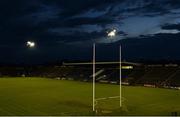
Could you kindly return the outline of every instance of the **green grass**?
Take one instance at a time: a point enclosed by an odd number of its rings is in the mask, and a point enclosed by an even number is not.
[[[0,78],[0,115],[93,115],[92,110],[92,84],[90,83],[74,81],[67,81],[38,78]],[[96,108],[98,109],[98,115],[171,115],[171,112],[178,112],[178,115],[180,115],[180,91],[176,90],[152,88],[139,87],[127,86],[122,86],[122,96],[124,97],[123,106],[122,108],[119,108],[119,99],[110,99],[98,101]],[[96,98],[115,96],[117,96],[119,91],[119,85],[103,84],[96,84]]]

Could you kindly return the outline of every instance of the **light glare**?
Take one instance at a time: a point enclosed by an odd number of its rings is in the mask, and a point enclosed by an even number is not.
[[[35,42],[28,41],[27,44],[28,47],[33,48],[35,46]]]
[[[117,31],[115,29],[113,30],[112,31],[108,33],[108,37],[114,37],[115,36]]]

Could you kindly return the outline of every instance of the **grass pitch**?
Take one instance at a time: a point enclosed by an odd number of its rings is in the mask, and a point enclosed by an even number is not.
[[[57,80],[41,78],[0,78],[0,115],[35,115],[93,115],[92,108],[92,84],[90,83],[74,81]],[[97,115],[171,115],[172,112],[177,112],[178,115],[180,115],[180,91],[178,90],[163,89],[157,88],[134,87],[132,86],[123,86],[122,89],[123,103],[123,107],[119,109],[119,102],[118,98],[114,99],[109,99],[98,101],[96,107],[98,111]],[[114,96],[118,96],[119,89],[119,85],[103,84],[96,84],[96,98],[101,98]]]

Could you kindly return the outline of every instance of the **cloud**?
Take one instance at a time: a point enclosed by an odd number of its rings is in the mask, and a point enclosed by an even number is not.
[[[171,34],[180,33],[175,29],[164,29],[163,26],[167,24],[172,25],[177,25],[180,21],[180,17],[179,13],[180,11],[178,3],[171,0],[120,0],[113,0],[109,1],[105,0],[101,1],[93,0],[88,0],[85,2],[82,0],[77,0],[76,2],[69,0],[55,0],[51,1],[45,0],[34,0],[26,2],[22,0],[18,0],[18,2],[14,2],[15,5],[11,5],[12,9],[8,9],[5,7],[9,2],[1,4],[7,4],[0,9],[6,10],[6,14],[10,13],[8,21],[5,21],[6,23],[1,22],[4,26],[3,30],[6,29],[6,32],[1,32],[4,36],[10,32],[14,35],[18,35],[17,38],[38,37],[38,39],[45,38],[49,41],[52,38],[60,42],[70,42],[75,43],[77,41],[87,42],[87,40],[94,40],[100,43],[113,43],[118,41],[122,39],[132,38],[136,38],[141,36],[154,35],[158,33],[173,33]],[[118,30],[118,35],[114,39],[110,41],[106,39],[106,31],[115,28]],[[11,15],[14,13],[16,15]],[[11,36],[7,37],[10,38]]]
[[[82,17],[83,19],[83,17],[90,18],[95,18],[103,16],[107,13],[108,13],[111,8],[111,6],[106,7],[108,8],[104,7],[106,8],[100,10],[94,9],[94,8],[87,11],[81,14],[79,14],[72,17],[74,18],[78,18]]]
[[[162,29],[166,29],[170,30],[175,29],[180,30],[180,23],[176,23],[174,24],[166,24],[162,26]]]
[[[167,34],[165,33],[170,34],[175,34],[180,33],[180,31],[176,29],[171,29],[173,30],[161,30],[153,34],[160,34],[158,33]]]
[[[1,16],[0,21],[0,39],[1,43],[0,47],[5,59],[13,58],[14,61],[18,60],[21,61],[24,57],[26,58],[30,57],[31,53],[28,53],[24,45],[27,40],[32,40],[38,43],[36,53],[31,56],[35,61],[35,58],[44,59],[44,58],[51,59],[64,57],[65,58],[71,58],[76,57],[73,55],[78,55],[78,57],[86,56],[90,52],[85,51],[87,48],[91,51],[92,43],[102,43],[98,45],[111,45],[113,47],[122,43],[129,52],[126,53],[133,58],[138,56],[153,57],[161,56],[165,57],[169,54],[173,54],[172,50],[176,50],[172,56],[179,56],[178,51],[179,44],[180,26],[180,0],[85,0],[24,0],[2,0],[0,3],[0,12]],[[114,29],[117,29],[117,36],[110,38],[109,39],[106,32]],[[102,52],[107,53],[109,49],[104,49],[103,47]],[[152,48],[153,46],[154,55],[148,54],[152,52]],[[79,53],[80,50],[85,52],[83,53]],[[78,47],[75,51],[73,47]],[[162,43],[166,42],[162,47]],[[109,58],[111,57],[108,53]]]
[[[76,27],[70,28],[71,27],[63,28],[65,27],[59,28],[53,28],[48,30],[48,32],[53,33],[55,33],[59,35],[70,35],[74,34],[74,35],[78,33],[76,32],[83,33],[87,33],[98,32],[102,32],[100,31],[104,30],[102,26],[96,25],[81,25]]]
[[[174,20],[180,19],[175,16],[167,14],[167,15],[153,17],[139,16],[130,17],[121,21],[124,23],[120,24],[119,28],[123,31],[128,34],[128,37],[137,37],[141,35],[155,34],[159,31],[160,33],[162,29],[162,25],[174,23]]]
[[[59,14],[62,10],[57,7],[58,6],[53,6],[41,4],[42,5],[39,5],[38,9],[34,12],[32,12],[21,17],[21,20],[25,20],[32,23],[32,24],[37,25],[40,23],[52,21],[60,19],[59,18]]]
[[[81,12],[75,12],[78,14],[74,15],[64,22],[66,24],[67,28],[62,27],[58,28],[52,28],[48,31],[51,33],[57,33],[60,35],[75,35],[79,34],[76,32],[86,33],[99,32],[104,31],[115,28],[120,32],[123,32],[127,35],[122,35],[120,34],[115,37],[114,37],[113,41],[107,41],[105,34],[100,37],[96,38],[95,40],[100,43],[109,43],[116,42],[122,39],[139,37],[143,35],[145,36],[148,35],[154,35],[160,33],[173,33],[171,34],[180,33],[176,30],[165,30],[161,27],[166,24],[174,24],[179,22],[180,20],[180,16],[178,13],[179,11],[176,4],[173,3],[168,0],[160,0],[156,2],[152,0],[144,1],[146,0],[135,0],[133,1],[129,0],[125,0],[127,1],[123,1],[106,4],[94,6],[91,8],[89,7]],[[100,7],[101,5],[101,9],[97,9]]]

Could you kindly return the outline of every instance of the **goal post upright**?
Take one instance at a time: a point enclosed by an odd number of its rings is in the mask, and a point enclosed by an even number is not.
[[[122,60],[122,55],[121,44],[119,47],[119,96],[120,100],[119,98],[120,103],[120,107],[122,107],[122,66],[121,68],[122,64],[121,65],[122,61],[121,58]]]
[[[95,54],[96,56],[96,46],[94,42],[93,47],[93,101],[92,99],[93,103],[93,111],[95,111],[95,65],[96,59],[95,61],[96,57]]]
[[[95,107],[96,105],[96,101],[95,94],[96,96],[95,89],[96,88],[95,85],[96,71],[96,45],[94,42],[93,47],[93,58],[92,56],[93,60],[93,90],[92,94],[93,92],[93,97],[92,101],[93,107],[92,108],[94,113],[96,111]],[[119,47],[119,97],[118,95],[119,99],[119,106],[122,107],[122,53],[121,44]]]

